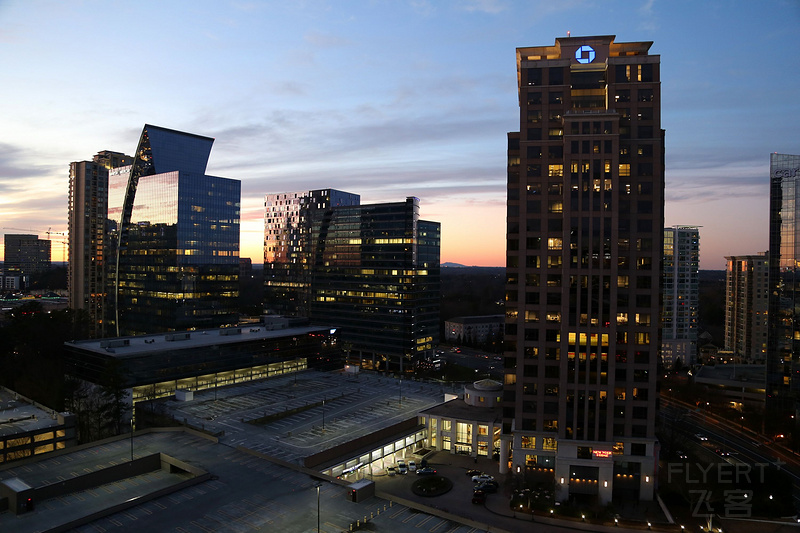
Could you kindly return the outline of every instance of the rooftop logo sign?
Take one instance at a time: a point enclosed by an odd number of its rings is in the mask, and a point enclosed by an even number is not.
[[[593,62],[596,56],[596,52],[592,47],[587,45],[583,45],[577,49],[575,54],[575,58],[579,63],[583,64],[587,64]]]

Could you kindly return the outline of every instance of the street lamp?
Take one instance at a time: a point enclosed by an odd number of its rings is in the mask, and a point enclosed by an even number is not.
[[[324,431],[325,427],[325,399],[323,399],[322,404],[322,428]]]
[[[321,483],[316,484],[317,494],[317,513],[318,517],[317,524],[317,531],[318,533],[321,531],[320,528],[320,491]]]
[[[131,435],[130,436],[130,446],[131,458],[131,462],[133,462],[134,457],[133,438],[134,424],[133,417],[131,417],[130,422]]]
[[[401,407],[402,403],[402,377],[399,381],[399,404]]]

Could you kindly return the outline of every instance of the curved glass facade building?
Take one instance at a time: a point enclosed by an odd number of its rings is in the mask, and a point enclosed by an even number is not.
[[[220,326],[236,322],[235,306],[238,295],[239,240],[241,185],[239,180],[209,176],[204,173],[214,139],[145,124],[130,170],[120,206],[109,204],[109,213],[119,212],[119,230],[116,235],[115,266],[112,276],[113,304],[117,335],[130,335]]]

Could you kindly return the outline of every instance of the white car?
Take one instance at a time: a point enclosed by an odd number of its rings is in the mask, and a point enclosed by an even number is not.
[[[472,482],[475,483],[480,483],[486,481],[494,481],[494,477],[490,475],[486,474],[480,474],[472,477]]]
[[[408,463],[408,468],[410,472],[415,472],[417,467],[415,461],[411,460]]]
[[[408,473],[408,468],[406,464],[403,460],[399,460],[398,462],[397,469],[398,473],[404,475]]]

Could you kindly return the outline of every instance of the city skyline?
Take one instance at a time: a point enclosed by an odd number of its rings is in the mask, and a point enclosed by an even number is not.
[[[654,41],[651,53],[662,56],[662,126],[666,131],[666,225],[700,225],[700,269],[724,269],[726,255],[752,255],[768,249],[769,153],[798,153],[798,104],[792,95],[799,80],[791,41],[800,16],[797,2],[775,0],[759,4],[722,2],[576,2],[560,3],[478,0],[463,2],[362,2],[343,5],[321,1],[285,5],[274,2],[112,5],[88,1],[79,6],[45,2],[6,2],[0,8],[4,27],[2,64],[9,73],[1,109],[6,126],[0,139],[0,233],[66,232],[69,165],[107,149],[131,154],[141,125],[147,123],[216,138],[208,173],[242,180],[242,257],[262,262],[264,194],[328,186],[360,193],[363,203],[396,202],[410,196],[420,197],[421,217],[442,222],[442,261],[490,267],[505,265],[506,133],[519,127],[514,74],[515,49],[567,36],[616,35],[618,41]],[[59,240],[53,240],[53,261],[63,257]]]

